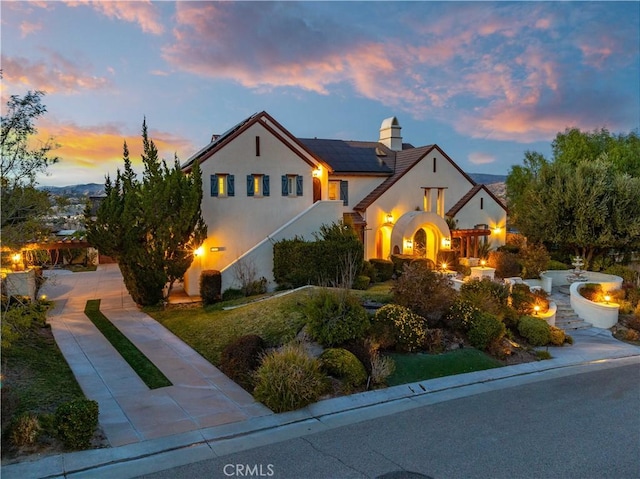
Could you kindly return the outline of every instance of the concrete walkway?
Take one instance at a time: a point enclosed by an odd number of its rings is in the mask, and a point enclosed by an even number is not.
[[[117,265],[101,265],[96,272],[71,273],[55,271],[41,292],[55,302],[55,308],[48,317],[56,340],[86,396],[99,402],[99,421],[111,446],[119,446],[178,433],[245,420],[252,417],[272,414],[270,410],[254,400],[252,396],[228,378],[163,326],[138,309],[127,292]],[[85,303],[91,299],[101,299],[101,310],[163,373],[174,385],[150,390],[120,355],[84,314]]]
[[[272,414],[156,322],[139,312],[124,290],[119,272],[111,267],[92,273],[78,273],[59,277],[47,287],[51,298],[59,298],[51,319],[54,334],[87,395],[100,401],[100,421],[114,447],[48,456],[41,459],[2,466],[2,478],[51,478],[56,477],[93,478],[98,477],[131,478],[184,464],[216,457],[430,404],[498,389],[604,368],[635,364],[640,372],[640,348],[615,340],[609,331],[595,328],[573,332],[574,346],[548,347],[553,359],[440,378],[321,401],[300,410],[281,414]],[[102,309],[175,384],[171,387],[149,391],[121,359],[82,313],[87,299],[102,298]]]

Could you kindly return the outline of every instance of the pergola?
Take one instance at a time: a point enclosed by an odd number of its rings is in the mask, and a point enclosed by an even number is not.
[[[477,258],[480,241],[483,237],[489,236],[491,234],[491,230],[487,229],[460,229],[451,231],[452,238],[460,238],[460,257],[468,258],[473,257]]]

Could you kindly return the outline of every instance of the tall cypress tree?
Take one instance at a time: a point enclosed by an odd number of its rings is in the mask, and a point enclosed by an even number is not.
[[[202,188],[202,179],[199,165],[195,165],[190,175],[185,175],[181,170],[177,156],[171,169],[159,158],[156,146],[149,137],[145,119],[142,129],[143,152],[142,161],[144,169],[142,179],[138,178],[132,168],[126,141],[123,148],[124,171],[118,170],[115,183],[108,176],[105,185],[106,198],[99,207],[95,218],[91,218],[87,212],[87,225],[88,241],[104,253],[113,257],[118,262],[127,289],[136,303],[142,305],[155,305],[168,295],[174,282],[182,277],[193,260],[193,251],[206,239],[206,226],[201,214]]]

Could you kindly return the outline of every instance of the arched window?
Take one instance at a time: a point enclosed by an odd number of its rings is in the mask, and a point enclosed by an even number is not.
[[[427,241],[427,237],[426,233],[424,229],[420,228],[414,235],[413,240],[413,246],[414,256],[423,257],[427,256],[426,255]]]

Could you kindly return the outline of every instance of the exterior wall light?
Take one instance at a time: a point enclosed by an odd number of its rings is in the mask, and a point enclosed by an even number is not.
[[[200,247],[195,250],[194,249],[193,255],[194,253],[194,257],[198,257],[202,256],[204,252],[204,249],[201,245]]]
[[[385,222],[389,224],[393,224],[393,220],[394,220],[392,213],[387,213],[385,216]]]
[[[413,241],[410,239],[405,239],[404,242],[404,247],[407,249],[412,249],[413,247]]]
[[[449,237],[444,237],[441,242],[442,246],[442,249],[446,249],[447,250],[451,249],[451,238]]]
[[[312,175],[317,178],[321,176],[321,169],[319,166],[313,170]]]
[[[493,228],[492,232],[497,235],[501,233],[502,229],[501,227],[497,226]]]

